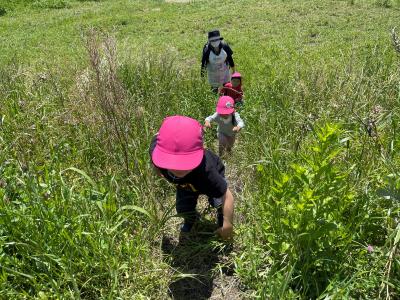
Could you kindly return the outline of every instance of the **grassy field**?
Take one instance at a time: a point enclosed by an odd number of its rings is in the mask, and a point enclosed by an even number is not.
[[[66,0],[0,1],[0,299],[386,299],[400,299],[400,53],[393,47],[391,29],[400,26],[400,3],[396,1],[273,0],[201,1],[140,1],[126,0],[80,1]],[[216,219],[203,202],[199,204],[203,216],[193,235],[186,239],[179,234],[180,219],[174,216],[174,188],[154,175],[149,163],[148,145],[166,115],[188,115],[201,121],[213,112],[216,99],[200,76],[200,58],[207,31],[217,27],[233,49],[237,70],[243,74],[246,104],[240,113],[246,124],[231,157],[225,157],[228,180],[236,198],[235,237],[233,243],[223,243],[211,234]],[[207,147],[216,150],[215,133],[209,130],[205,135]]]

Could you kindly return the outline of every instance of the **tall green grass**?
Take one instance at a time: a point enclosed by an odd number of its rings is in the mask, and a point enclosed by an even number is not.
[[[137,62],[127,61],[117,65],[113,40],[108,37],[92,32],[88,39],[88,68],[77,73],[75,82],[65,82],[56,74],[33,74],[22,72],[22,67],[14,65],[2,69],[1,114],[0,194],[1,200],[1,298],[18,298],[27,295],[34,297],[131,299],[150,296],[162,299],[167,294],[169,282],[175,275],[161,257],[161,236],[167,222],[173,215],[173,189],[155,176],[149,163],[148,147],[164,116],[171,114],[184,114],[200,119],[209,112],[215,100],[205,84],[192,74],[180,71],[178,66],[174,65],[173,54],[143,57]],[[108,45],[110,52],[102,50]]]
[[[354,66],[351,59],[343,66],[327,65],[319,67],[285,68],[284,73],[274,77],[267,90],[259,89],[252,96],[257,99],[245,119],[251,124],[243,151],[249,175],[256,180],[258,186],[244,197],[241,211],[246,217],[248,225],[242,225],[237,235],[243,248],[237,254],[236,262],[238,275],[255,291],[254,295],[261,298],[288,299],[300,297],[306,299],[332,297],[336,299],[363,298],[395,298],[399,293],[399,258],[395,259],[400,235],[398,223],[400,208],[398,184],[400,178],[398,173],[399,155],[395,149],[399,146],[398,124],[400,115],[398,105],[400,99],[398,62],[392,49],[388,48],[376,54],[376,48],[365,52]]]
[[[165,234],[177,234],[174,224],[174,188],[155,176],[149,163],[148,145],[166,115],[181,114],[201,120],[213,112],[216,100],[205,82],[198,78],[198,68],[181,59],[180,52],[172,48],[163,52],[153,49],[139,55],[119,54],[114,36],[92,30],[82,41],[82,65],[70,69],[68,74],[44,66],[40,72],[14,61],[0,68],[0,298],[11,299],[35,298],[62,299],[114,299],[167,298],[175,280],[184,277],[163,251],[161,243]],[[234,248],[228,259],[235,265],[235,274],[242,282],[243,291],[249,298],[272,299],[360,299],[396,299],[400,293],[399,228],[400,209],[399,61],[388,39],[371,39],[359,46],[342,50],[339,46],[313,49],[313,41],[307,46],[291,38],[292,30],[284,34],[287,41],[276,40],[255,50],[246,48],[250,54],[262,50],[256,55],[242,55],[243,41],[236,44],[239,65],[245,74],[246,105],[240,112],[246,123],[246,130],[241,132],[232,156],[226,158],[227,171],[237,207]],[[213,249],[212,238],[184,253],[185,260],[198,256],[197,249]],[[215,149],[214,131],[205,135],[207,147]],[[260,64],[260,52],[270,59]],[[314,9],[308,7],[298,13]]]

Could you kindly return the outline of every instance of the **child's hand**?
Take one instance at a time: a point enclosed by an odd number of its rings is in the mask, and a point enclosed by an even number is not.
[[[233,127],[232,131],[233,129],[233,132],[239,132],[241,128],[238,126],[234,126],[236,127]]]
[[[226,221],[224,221],[223,226],[217,229],[215,232],[218,235],[224,240],[228,240],[232,238],[233,232],[233,226],[230,222]]]
[[[211,128],[211,123],[209,121],[205,121],[204,127],[207,128]]]

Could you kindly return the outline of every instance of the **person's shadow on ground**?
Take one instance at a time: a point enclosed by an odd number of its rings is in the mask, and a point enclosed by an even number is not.
[[[207,220],[202,219],[195,227],[192,233],[188,234],[180,233],[178,245],[173,237],[163,236],[162,247],[163,252],[171,257],[171,267],[183,274],[181,278],[178,278],[168,286],[170,295],[173,299],[187,299],[191,300],[202,299],[207,299],[211,297],[214,286],[213,283],[215,275],[214,269],[219,262],[222,255],[228,255],[231,247],[226,245],[220,246],[213,232],[216,228],[215,224]]]

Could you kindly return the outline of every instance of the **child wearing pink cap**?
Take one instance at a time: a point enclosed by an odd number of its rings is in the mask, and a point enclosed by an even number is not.
[[[233,98],[235,102],[235,106],[236,108],[242,105],[243,105],[243,98],[244,96],[242,88],[242,78],[240,72],[236,72],[232,74],[230,82],[225,84],[224,85],[220,90],[220,95],[223,96],[229,96]]]
[[[183,116],[173,116],[165,118],[158,133],[151,142],[150,151],[151,160],[158,173],[168,181],[176,185],[176,212],[184,218],[184,222],[181,228],[181,232],[190,232],[198,216],[196,210],[197,201],[200,194],[204,194],[208,196],[210,204],[217,209],[218,228],[216,232],[224,239],[231,238],[233,229],[233,198],[224,175],[225,167],[219,157],[209,150],[203,148],[203,128],[199,122],[191,118]]]
[[[238,112],[235,112],[234,108],[235,104],[233,98],[229,96],[221,96],[218,101],[216,109],[216,113],[210,116],[205,119],[205,127],[211,128],[211,122],[216,122],[218,126],[219,154],[221,157],[226,149],[229,153],[233,146],[235,141],[236,135],[245,125]]]

